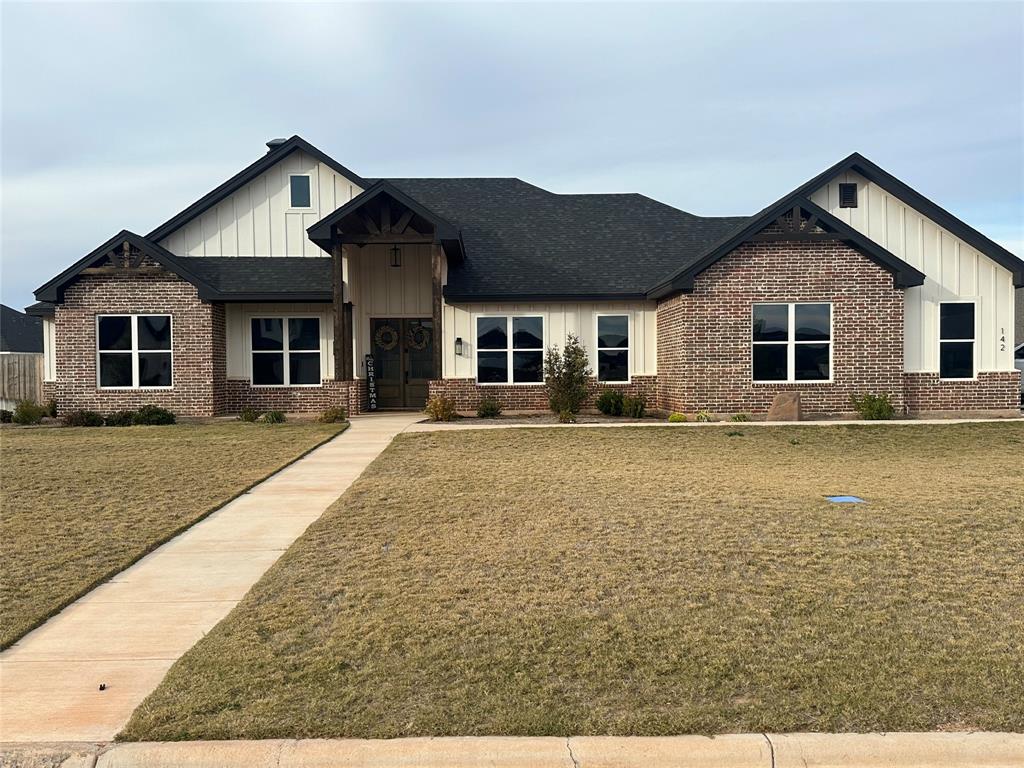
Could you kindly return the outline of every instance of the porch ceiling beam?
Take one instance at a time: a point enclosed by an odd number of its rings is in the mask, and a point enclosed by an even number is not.
[[[380,232],[383,234],[390,234],[392,230],[391,219],[391,210],[389,200],[385,198],[382,203],[381,210],[381,219]]]
[[[386,244],[430,244],[435,242],[433,237],[419,234],[380,234],[372,235],[339,233],[334,242],[357,245]]]

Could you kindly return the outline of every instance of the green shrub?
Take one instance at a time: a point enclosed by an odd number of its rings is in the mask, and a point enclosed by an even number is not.
[[[596,408],[603,414],[611,416],[620,416],[623,412],[623,405],[624,399],[622,394],[619,390],[608,388],[602,391],[596,401]]]
[[[238,419],[242,421],[251,423],[257,421],[261,413],[257,409],[250,407],[242,407],[239,412]]]
[[[457,416],[455,402],[451,399],[442,395],[435,395],[428,400],[425,408],[425,412],[432,422],[448,422],[453,420]]]
[[[277,410],[271,410],[262,414],[258,419],[259,423],[276,424],[285,423],[286,419],[284,412]]]
[[[884,394],[878,395],[868,393],[859,397],[851,396],[851,404],[862,420],[889,420],[895,417],[895,409],[888,395]]]
[[[729,437],[733,437],[742,436],[745,434],[741,431],[735,430],[725,433]]]
[[[496,418],[502,413],[502,407],[498,401],[492,397],[484,397],[480,402],[477,409],[477,416],[480,418]]]
[[[46,411],[45,415],[49,417],[55,417],[58,415],[57,408],[57,403],[54,398],[50,398],[46,403],[44,407]]]
[[[71,427],[100,427],[104,425],[104,419],[102,415],[94,411],[81,409],[76,409],[65,414],[62,419],[62,423],[66,426]]]
[[[671,423],[684,423],[688,421],[688,418],[684,413],[674,412],[669,415],[668,420]]]
[[[709,411],[705,410],[699,410],[695,417],[695,421],[703,423],[708,423],[716,421],[716,420]]]
[[[589,366],[586,350],[575,335],[569,334],[563,351],[556,346],[549,347],[545,355],[544,368],[545,383],[551,411],[560,415],[565,411],[574,415],[578,413],[588,394],[588,381],[592,372]]]
[[[133,425],[167,425],[176,423],[176,416],[168,410],[158,406],[152,405],[144,405],[134,413],[132,421]]]
[[[11,423],[13,419],[13,411],[6,409],[0,409],[0,423]]]
[[[751,422],[751,415],[744,413],[736,413],[731,416],[731,421],[736,422]]]
[[[317,421],[321,423],[342,423],[348,421],[347,409],[341,406],[333,406],[326,409],[318,416]]]
[[[12,422],[24,425],[39,424],[46,414],[46,409],[33,400],[22,400],[17,402],[12,415]]]
[[[642,396],[632,397],[628,396],[623,398],[622,411],[623,415],[632,418],[643,418],[646,408],[646,399]]]
[[[558,419],[560,423],[576,423],[576,414],[571,411],[567,410],[563,410],[558,413]]]
[[[104,420],[105,426],[116,427],[125,427],[130,426],[135,422],[136,412],[127,410],[113,412],[107,415]]]

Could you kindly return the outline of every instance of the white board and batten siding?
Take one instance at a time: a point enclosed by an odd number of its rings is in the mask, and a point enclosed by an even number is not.
[[[249,381],[251,377],[251,320],[255,318],[278,317],[318,317],[320,325],[321,379],[331,379],[334,375],[333,342],[333,315],[330,304],[320,303],[229,303],[225,304],[226,344],[226,378]]]
[[[307,238],[307,228],[346,203],[363,190],[327,165],[300,150],[296,150],[212,208],[186,224],[160,241],[161,245],[178,256],[257,256],[262,257],[293,256],[326,257],[325,252]],[[311,205],[307,208],[290,208],[290,175],[310,175]]]
[[[811,196],[811,200],[925,274],[925,284],[905,290],[904,367],[907,372],[938,372],[939,304],[944,301],[971,300],[976,304],[975,368],[979,371],[1013,371],[1013,313],[1014,291],[1011,273],[879,186],[852,171],[838,175]],[[840,208],[838,184],[842,182],[857,184],[858,207]]]
[[[530,315],[544,317],[544,347],[564,346],[568,333],[576,334],[587,349],[593,369],[596,361],[596,327],[598,314],[626,314],[629,319],[629,364],[630,376],[656,375],[657,370],[656,328],[657,306],[655,302],[634,301],[630,302],[560,302],[444,304],[442,321],[444,338],[443,357],[443,374],[445,378],[476,378],[476,317],[490,315]],[[455,355],[455,338],[463,339],[463,355]]]

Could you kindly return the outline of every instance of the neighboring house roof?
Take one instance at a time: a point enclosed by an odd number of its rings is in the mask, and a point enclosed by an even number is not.
[[[364,188],[368,185],[363,179],[311,144],[300,137],[296,135],[270,149],[265,155],[146,235],[146,239],[156,242],[162,240],[198,216],[210,209],[293,152],[300,150],[310,155],[360,186]]]
[[[30,316],[5,305],[0,304],[0,352],[43,353],[43,338],[42,319]]]
[[[796,193],[791,193],[757,214],[747,219],[731,233],[691,261],[680,267],[666,279],[651,287],[648,295],[652,298],[660,298],[674,292],[692,290],[695,277],[712,265],[755,236],[780,217],[791,211],[796,214],[805,213],[815,225],[826,232],[831,233],[885,269],[893,274],[894,288],[905,288],[923,284],[926,276],[921,272],[812,202]]]
[[[648,286],[670,272],[691,255],[701,252],[746,218],[729,217],[698,217],[638,194],[556,194],[514,178],[427,178],[386,180],[459,228],[467,257],[463,263],[449,268],[445,296],[449,301],[622,299],[645,297]]]

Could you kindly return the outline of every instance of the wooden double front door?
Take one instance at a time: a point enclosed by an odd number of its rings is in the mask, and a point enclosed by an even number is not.
[[[429,318],[376,318],[371,320],[370,349],[374,359],[378,404],[379,408],[423,408],[428,395],[428,383],[434,376],[434,344],[439,342],[435,339],[433,320]]]

